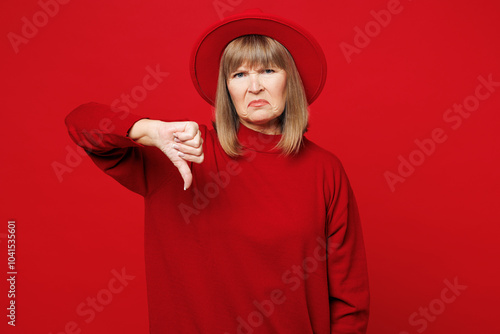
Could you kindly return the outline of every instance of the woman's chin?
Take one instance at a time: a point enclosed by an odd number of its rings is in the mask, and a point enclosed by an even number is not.
[[[262,112],[262,113],[257,112],[250,116],[247,120],[247,122],[253,124],[258,125],[262,125],[268,123],[272,123],[272,121],[277,117],[274,115],[270,115],[270,114],[266,112]]]

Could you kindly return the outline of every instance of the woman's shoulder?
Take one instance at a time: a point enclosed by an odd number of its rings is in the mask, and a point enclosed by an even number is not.
[[[304,137],[304,144],[303,148],[307,153],[309,155],[321,162],[335,166],[342,167],[342,163],[336,154],[329,150],[328,150],[314,142],[310,140],[306,137]]]
[[[332,152],[304,137],[304,150],[308,159],[312,159],[316,167],[321,169],[328,177],[332,181],[334,185],[349,184],[348,177],[345,169],[343,164],[340,159],[336,154]]]

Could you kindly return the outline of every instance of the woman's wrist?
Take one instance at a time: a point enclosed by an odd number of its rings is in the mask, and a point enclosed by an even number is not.
[[[147,146],[155,146],[154,141],[158,135],[157,126],[159,121],[155,120],[147,119],[141,119],[134,123],[134,124],[130,129],[128,133],[128,137],[140,144]]]

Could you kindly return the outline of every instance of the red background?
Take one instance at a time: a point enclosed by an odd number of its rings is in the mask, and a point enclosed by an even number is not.
[[[1,2],[2,104],[2,131],[0,255],[2,277],[6,276],[6,245],[7,219],[17,221],[17,327],[6,326],[7,287],[4,277],[0,282],[1,333],[64,333],[65,324],[74,321],[82,333],[148,333],[148,325],[143,258],[143,204],[140,196],[131,193],[96,168],[88,158],[68,162],[66,155],[76,147],[67,134],[63,121],[66,114],[81,103],[93,101],[109,104],[142,83],[148,65],[171,74],[131,111],[151,117],[179,117],[209,124],[211,110],[192,86],[188,65],[192,45],[206,27],[228,15],[256,7],[286,17],[307,28],[324,48],[329,68],[326,86],[318,100],[312,105],[309,138],[338,155],[344,163],[359,202],[368,257],[372,300],[369,332],[386,334],[419,333],[423,322],[411,322],[409,317],[421,307],[434,306],[435,319],[428,321],[424,333],[498,333],[499,259],[499,179],[498,166],[500,86],[456,129],[442,118],[448,108],[475,94],[479,75],[500,82],[499,3],[493,0],[457,1],[403,0],[387,26],[371,32],[370,42],[347,61],[339,44],[354,44],[356,26],[361,28],[374,19],[371,12],[386,9],[389,1],[266,1],[262,0],[178,1],[69,1],[15,51],[8,34],[22,35],[23,16],[31,22],[42,7],[36,0]],[[414,172],[391,189],[383,173],[398,173],[399,155],[407,159],[418,148],[414,141],[428,139],[435,128],[442,128],[446,137]],[[88,323],[76,311],[78,305],[107,288],[115,269],[136,277]],[[440,302],[445,279],[468,287],[450,304]],[[58,179],[53,167],[55,162],[72,167]],[[225,10],[220,16],[214,5],[225,2]]]

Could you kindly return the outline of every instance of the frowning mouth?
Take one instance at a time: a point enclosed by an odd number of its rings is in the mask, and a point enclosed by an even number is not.
[[[258,99],[260,100],[255,100],[251,101],[248,105],[248,107],[261,107],[270,103],[267,100],[263,99]]]

